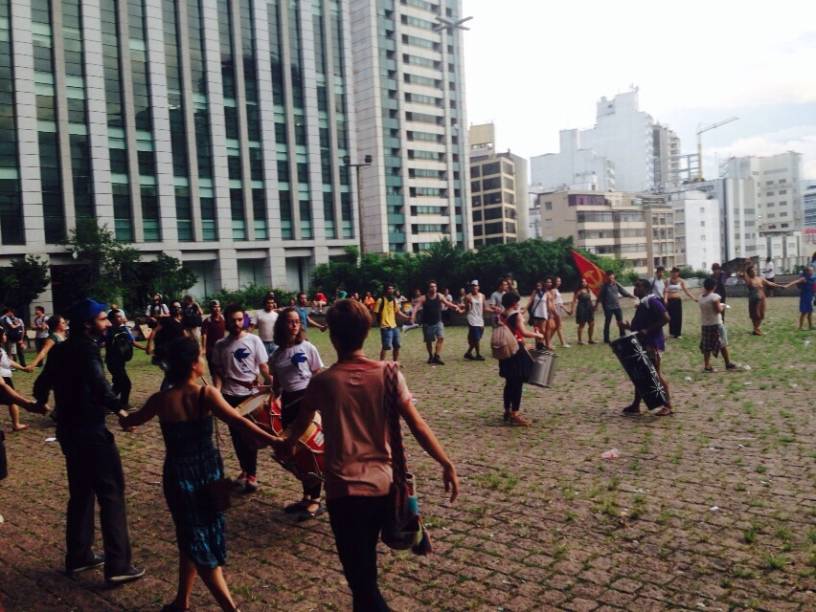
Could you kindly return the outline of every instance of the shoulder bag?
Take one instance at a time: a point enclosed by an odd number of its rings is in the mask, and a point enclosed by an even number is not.
[[[384,403],[386,414],[386,423],[390,440],[393,480],[389,493],[386,508],[386,514],[381,535],[382,542],[394,550],[409,550],[418,555],[427,555],[432,552],[430,538],[419,513],[418,499],[415,492],[415,481],[413,475],[407,471],[407,465],[401,432],[399,411],[397,406],[398,398],[398,365],[390,361],[384,367],[385,386]]]

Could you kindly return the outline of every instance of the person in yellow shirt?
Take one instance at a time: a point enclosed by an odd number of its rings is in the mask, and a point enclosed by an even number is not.
[[[398,361],[400,348],[400,330],[397,324],[398,317],[410,322],[410,317],[402,313],[395,295],[395,288],[393,284],[386,284],[383,295],[376,302],[373,311],[380,328],[381,342],[380,360],[385,361],[387,351],[393,351],[393,361]]]

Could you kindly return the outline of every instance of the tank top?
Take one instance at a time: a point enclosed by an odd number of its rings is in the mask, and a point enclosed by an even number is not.
[[[674,284],[670,279],[666,286],[666,290],[669,298],[675,298],[680,297],[681,286],[679,282]]]
[[[483,310],[483,296],[479,295],[471,295],[468,304],[469,304],[467,314],[466,316],[468,325],[476,327],[484,327]]]
[[[438,324],[441,320],[441,297],[437,294],[437,298],[433,299],[426,296],[423,306],[423,316],[422,320],[425,325],[433,325]]]

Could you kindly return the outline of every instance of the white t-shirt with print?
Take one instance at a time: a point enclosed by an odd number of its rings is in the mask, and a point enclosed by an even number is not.
[[[280,314],[274,310],[270,312],[263,310],[256,311],[255,322],[258,330],[258,334],[262,341],[267,342],[273,342],[274,332],[274,326]]]
[[[313,372],[324,367],[322,360],[316,347],[308,341],[304,341],[299,344],[286,348],[279,348],[273,355],[270,365],[274,376],[279,382],[283,390],[289,392],[300,391],[306,389],[312,377]]]
[[[4,349],[0,348],[0,377],[5,378],[12,378],[12,369],[10,359],[8,354]]]
[[[709,326],[722,324],[722,314],[716,309],[714,304],[715,300],[721,300],[721,296],[714,292],[712,292],[707,295],[701,296],[698,301],[701,313],[700,318],[702,326]]]
[[[254,334],[245,333],[237,337],[229,335],[218,341],[215,345],[213,353],[213,361],[220,373],[222,380],[222,394],[238,397],[244,397],[249,395],[253,392],[250,387],[241,383],[246,383],[250,384],[257,380],[261,364],[267,363],[269,358],[264,345],[260,338]]]

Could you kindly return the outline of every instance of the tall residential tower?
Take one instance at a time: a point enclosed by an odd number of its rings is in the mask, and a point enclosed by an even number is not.
[[[361,191],[364,249],[374,252],[418,252],[445,238],[468,247],[474,245],[470,227],[467,132],[465,111],[462,32],[452,24],[461,17],[461,0],[350,0],[353,48],[356,120],[359,127],[355,164],[362,164],[368,155],[372,163],[359,166]]]

